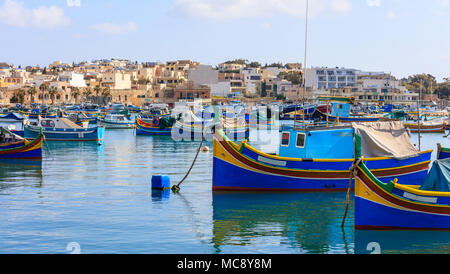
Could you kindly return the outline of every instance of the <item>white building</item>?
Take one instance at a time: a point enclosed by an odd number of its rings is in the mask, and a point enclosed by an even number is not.
[[[354,69],[338,68],[317,67],[313,67],[305,70],[305,85],[307,88],[318,89],[345,88],[343,87],[355,87],[357,83],[357,74],[358,70]]]
[[[259,68],[244,68],[246,69],[241,69],[241,74],[243,75],[243,79],[245,84],[247,88],[247,92],[250,94],[256,94],[257,90],[256,89],[257,85],[261,82],[262,79]]]
[[[69,86],[80,88],[86,87],[86,83],[84,79],[84,75],[79,73],[71,72],[63,72],[58,75],[58,81],[65,82],[69,84]]]

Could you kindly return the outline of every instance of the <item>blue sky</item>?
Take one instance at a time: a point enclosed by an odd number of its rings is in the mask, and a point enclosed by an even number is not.
[[[232,59],[241,58],[262,63],[283,62],[304,62],[305,0],[131,0],[127,1],[107,0],[0,0],[0,60],[19,65],[47,65],[56,59],[67,63],[104,58],[123,58],[140,61],[167,61],[181,59],[190,59],[213,65]],[[441,81],[443,77],[450,77],[450,0],[310,0],[310,16],[308,32],[307,66],[338,66],[365,70],[390,72],[399,78],[418,73],[431,73]]]

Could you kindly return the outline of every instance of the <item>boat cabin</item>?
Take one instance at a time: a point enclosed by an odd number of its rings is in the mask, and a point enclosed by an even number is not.
[[[354,158],[354,129],[350,126],[328,128],[322,127],[307,129],[295,129],[292,127],[284,127],[281,131],[281,137],[279,149],[279,156],[282,157],[308,159],[350,159]]]

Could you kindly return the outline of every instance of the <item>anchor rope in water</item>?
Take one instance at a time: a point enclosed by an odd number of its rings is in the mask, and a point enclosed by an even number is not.
[[[178,184],[173,186],[172,189],[173,191],[178,192],[180,189],[179,185],[180,186],[188,176],[193,168],[198,156],[202,146],[204,139],[203,135],[202,138],[202,139],[198,148],[197,151],[196,155],[189,169],[183,178]]]
[[[346,200],[346,206],[342,222],[341,227],[342,229],[344,226],[344,225],[347,214],[350,201],[350,194],[352,183],[354,178],[356,178],[357,172],[357,168],[362,161],[363,159],[361,156],[361,158],[354,162],[351,167],[350,170],[349,187],[348,185]]]

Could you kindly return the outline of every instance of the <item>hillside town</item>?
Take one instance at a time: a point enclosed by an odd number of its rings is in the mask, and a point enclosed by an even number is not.
[[[442,100],[447,94],[439,94],[431,85],[413,85],[409,79],[398,79],[389,73],[366,71],[337,67],[315,67],[304,69],[301,63],[278,63],[262,65],[257,62],[250,62],[240,59],[229,61],[213,66],[190,60],[169,61],[165,63],[157,62],[144,62],[140,63],[122,59],[109,59],[67,64],[57,60],[45,67],[33,66],[21,66],[0,62],[0,103],[5,105],[18,103],[29,105],[34,103],[62,105],[88,103],[104,105],[111,102],[140,106],[156,103],[172,103],[182,100],[202,99],[209,102],[216,100],[231,100],[237,98],[244,101],[277,100],[287,102],[313,99],[323,95],[344,96],[351,96],[360,102],[387,102],[400,105],[410,105],[418,100],[428,103],[447,105]]]

